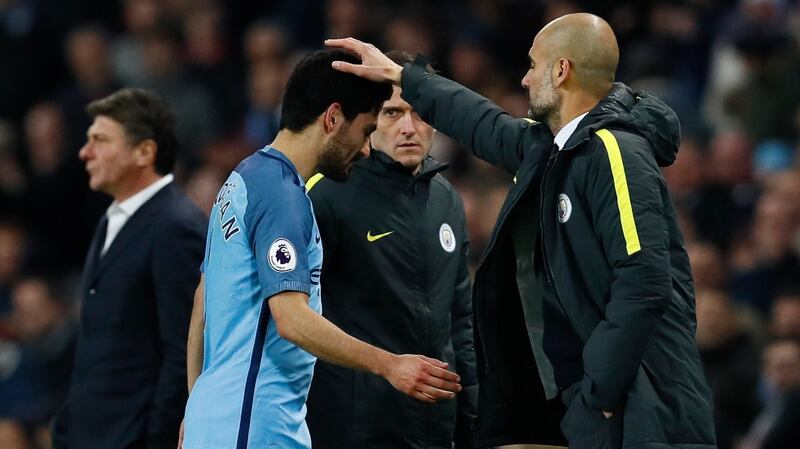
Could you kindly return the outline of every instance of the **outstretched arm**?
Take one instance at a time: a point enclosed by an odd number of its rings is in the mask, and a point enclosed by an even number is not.
[[[425,64],[416,62],[403,67],[395,63],[373,45],[353,38],[325,40],[326,45],[355,53],[362,61],[360,65],[339,61],[332,63],[335,69],[378,82],[389,82],[402,88],[402,98],[410,104],[423,120],[468,148],[478,157],[513,174],[517,171],[525,154],[544,156],[548,153],[552,144],[552,136],[550,130],[542,124],[526,119],[513,117],[488,99],[451,80],[425,71]]]

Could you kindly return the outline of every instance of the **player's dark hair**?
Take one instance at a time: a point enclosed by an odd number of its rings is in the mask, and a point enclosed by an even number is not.
[[[312,53],[299,62],[294,69],[287,83],[283,99],[281,111],[280,129],[286,129],[296,132],[301,131],[309,125],[333,103],[338,103],[346,120],[353,120],[358,114],[378,111],[384,102],[391,97],[392,89],[390,84],[373,82],[354,75],[337,71],[330,66],[333,61],[342,61],[357,64],[361,61],[351,54],[337,50],[323,50]]]
[[[122,125],[125,131],[128,141],[132,145],[136,145],[147,139],[152,139],[157,145],[155,164],[155,171],[161,175],[165,175],[172,171],[176,161],[178,150],[178,140],[175,132],[176,118],[168,103],[157,95],[150,91],[136,88],[127,88],[115,92],[108,96],[94,101],[87,106],[85,111],[93,117],[102,116],[110,118]]]

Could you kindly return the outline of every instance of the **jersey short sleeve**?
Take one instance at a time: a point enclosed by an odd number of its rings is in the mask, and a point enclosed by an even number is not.
[[[268,298],[284,291],[297,291],[311,295],[311,288],[308,249],[313,230],[313,218],[309,202],[302,189],[292,185],[284,185],[274,191],[249,196],[245,221],[255,258],[263,298]]]

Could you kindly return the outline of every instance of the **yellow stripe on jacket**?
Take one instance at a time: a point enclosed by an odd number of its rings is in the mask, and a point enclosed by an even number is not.
[[[613,134],[607,129],[601,129],[595,132],[600,137],[603,142],[607,152],[614,183],[621,225],[626,245],[627,254],[631,255],[640,250],[641,248],[632,208],[625,170],[619,146],[617,141]]]

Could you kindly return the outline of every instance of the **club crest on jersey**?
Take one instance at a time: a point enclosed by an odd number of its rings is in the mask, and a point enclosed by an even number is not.
[[[443,223],[440,228],[439,232],[439,236],[440,242],[444,250],[448,252],[454,252],[456,245],[456,239],[453,231],[449,224]]]
[[[572,209],[572,205],[569,197],[563,193],[558,195],[557,209],[558,219],[560,223],[564,223],[568,221],[571,215]]]
[[[268,258],[269,263],[272,269],[278,272],[289,272],[295,269],[296,263],[296,252],[294,247],[291,242],[284,238],[277,238],[272,244],[269,249]]]

